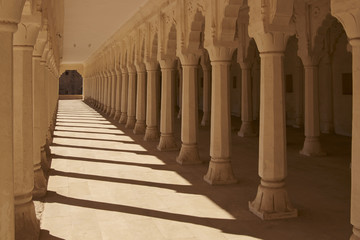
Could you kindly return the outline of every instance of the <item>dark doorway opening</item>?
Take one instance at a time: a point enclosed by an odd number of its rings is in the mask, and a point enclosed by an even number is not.
[[[83,91],[83,79],[81,75],[75,70],[67,70],[60,76],[59,83],[59,95],[82,95]]]

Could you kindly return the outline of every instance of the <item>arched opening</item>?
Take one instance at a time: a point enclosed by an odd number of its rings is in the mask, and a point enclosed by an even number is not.
[[[75,70],[67,70],[60,76],[59,81],[59,95],[60,99],[71,99],[82,98],[83,90],[83,78],[80,73],[79,73]]]

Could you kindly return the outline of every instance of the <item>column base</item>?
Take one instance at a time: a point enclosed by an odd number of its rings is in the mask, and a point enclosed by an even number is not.
[[[136,121],[135,116],[128,116],[127,119],[126,123],[125,128],[129,129],[133,129],[135,127],[135,123]]]
[[[15,239],[18,240],[35,240],[39,239],[40,226],[39,222],[36,217],[34,204],[32,200],[29,201],[24,203],[19,204],[15,204]],[[17,200],[17,198],[14,199]]]
[[[204,177],[204,181],[212,185],[219,185],[232,184],[237,182],[236,178],[234,176],[232,169],[231,163],[229,159],[217,159],[211,158],[211,159],[207,173]]]
[[[321,133],[328,134],[333,134],[334,132],[334,128],[332,123],[328,122],[324,122],[322,125]]]
[[[110,116],[111,112],[111,108],[108,106],[107,105],[105,112],[106,115]]]
[[[254,201],[249,202],[249,210],[257,216],[263,220],[270,220],[279,219],[294,218],[298,216],[297,209],[293,208],[288,197],[284,182],[267,182],[261,179],[261,184],[259,185],[257,195]]]
[[[204,112],[201,123],[202,124],[200,125],[205,127],[210,125],[210,117],[208,112]]]
[[[119,123],[122,124],[126,124],[127,120],[127,113],[126,112],[122,112],[120,116]]]
[[[46,195],[47,187],[47,181],[41,168],[40,164],[40,162],[38,166],[34,166],[34,188],[32,194],[34,199],[38,199],[45,196]]]
[[[181,119],[181,109],[180,109],[177,115],[177,118],[180,119]]]
[[[197,144],[194,144],[190,145],[182,143],[179,155],[176,159],[176,162],[182,165],[198,164],[202,163],[199,156]]]
[[[302,128],[303,126],[303,119],[301,117],[297,117],[295,120],[295,122],[292,126],[295,128]]]
[[[177,145],[174,137],[173,134],[161,134],[159,143],[157,147],[158,150],[161,151],[175,151],[179,150],[178,146]]]
[[[138,121],[140,120],[136,121],[136,122],[133,132],[135,134],[144,134],[145,132],[146,127],[145,122],[146,121]]]
[[[319,137],[305,137],[304,145],[303,148],[300,152],[300,154],[307,156],[315,157],[320,156],[325,156],[326,154],[326,153],[322,151],[321,145]]]
[[[104,113],[105,113],[106,109],[106,106],[102,104],[100,111]]]
[[[358,229],[354,227],[353,228],[353,233],[350,238],[350,240],[360,240],[360,229]]]
[[[41,166],[45,173],[49,173],[48,172],[50,169],[50,161],[47,156],[46,147],[46,145],[45,145],[41,147]]]
[[[255,131],[253,126],[253,122],[251,121],[243,121],[241,125],[241,127],[238,133],[238,136],[243,137],[250,137],[257,136],[256,132]]]
[[[112,119],[115,115],[115,109],[111,109],[110,114],[109,118],[110,116]]]
[[[156,125],[155,127],[151,127],[147,126],[145,132],[144,141],[153,141],[158,140],[159,136],[159,135]]]
[[[48,131],[46,136],[46,140],[49,145],[51,145],[53,141],[53,140],[50,127],[49,126]]]
[[[121,112],[117,111],[115,113],[114,120],[119,120],[121,115]]]

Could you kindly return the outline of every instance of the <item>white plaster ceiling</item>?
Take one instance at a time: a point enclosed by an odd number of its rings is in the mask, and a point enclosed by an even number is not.
[[[62,63],[65,64],[82,63],[95,51],[99,48],[104,41],[110,37],[143,5],[148,1],[146,0],[64,0],[64,19],[63,54]]]

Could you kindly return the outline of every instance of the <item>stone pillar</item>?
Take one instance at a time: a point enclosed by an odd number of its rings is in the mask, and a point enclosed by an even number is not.
[[[136,116],[136,70],[134,66],[130,67],[128,67],[129,72],[128,87],[128,102],[127,115],[127,119],[125,127],[131,129],[135,128]]]
[[[252,101],[251,72],[251,68],[250,64],[245,62],[241,62],[240,64],[242,77],[241,82],[242,80],[241,99],[241,116],[242,122],[241,127],[238,133],[238,136],[243,137],[256,136],[256,133],[254,129],[253,122],[253,106]]]
[[[178,120],[179,119],[181,118],[181,114],[182,110],[181,111],[182,101],[182,88],[183,74],[182,67],[180,66],[178,67],[179,77],[179,95],[178,93],[179,99],[179,111],[177,115]]]
[[[261,180],[255,200],[249,203],[249,210],[262,219],[276,219],[297,217],[297,210],[292,207],[285,186],[285,179],[287,175],[286,146],[286,128],[285,111],[284,66],[283,60],[288,34],[280,32],[273,32],[269,33],[259,33],[254,37],[259,47],[261,62],[260,97],[260,119],[259,142],[259,174]]]
[[[147,90],[146,113],[146,127],[144,139],[146,141],[153,141],[158,139],[159,137],[157,121],[157,111],[158,111],[156,91],[157,75],[157,63],[148,63],[146,64],[147,76]]]
[[[303,76],[304,69],[300,58],[298,58],[298,60],[296,64],[296,72],[294,76],[295,94],[295,122],[293,126],[293,127],[298,128],[302,127],[303,125],[303,114],[304,94],[304,74]]]
[[[39,91],[43,90],[42,91],[43,95],[42,93],[39,97],[41,98],[40,102],[41,102],[40,108],[41,130],[41,163],[45,173],[47,173],[50,168],[50,161],[51,163],[50,155],[50,151],[49,144],[47,141],[47,132],[48,128],[47,121],[47,89],[47,81],[46,83],[47,75],[46,58],[48,53],[48,49],[46,49],[43,54],[40,63],[40,71],[38,80],[39,80],[40,87]]]
[[[231,124],[230,101],[230,71],[232,51],[226,51],[224,47],[224,52],[230,52],[225,56],[219,56],[209,53],[212,67],[212,99],[211,114],[210,139],[210,153],[211,159],[207,173],[204,177],[204,180],[210,184],[216,185],[221,184],[229,184],[237,182],[233,174],[230,160],[231,154]],[[222,52],[220,49],[214,52]]]
[[[161,104],[160,127],[160,141],[157,147],[158,150],[163,151],[169,151],[178,150],[178,148],[173,134],[174,124],[174,110],[175,104],[174,99],[175,101],[174,92],[174,72],[173,74],[175,61],[176,60],[170,59],[160,61],[161,71],[162,75],[161,98]]]
[[[127,70],[126,68],[122,68],[122,78],[121,97],[121,114],[119,122],[124,125],[127,121],[127,116],[128,98],[128,75]]]
[[[105,72],[101,72],[100,78],[101,82],[101,104],[100,111],[105,112],[106,110],[106,76]]]
[[[110,113],[110,117],[113,118],[115,117],[116,107],[116,85],[117,81],[116,74],[115,70],[112,70],[111,73],[112,84],[111,87],[111,96]]]
[[[332,67],[331,69],[332,63],[331,58],[328,54],[326,55],[325,55],[322,62],[324,63],[324,74],[322,77],[324,78],[325,88],[324,90],[325,98],[323,102],[323,109],[324,113],[323,117],[324,117],[322,124],[321,123],[322,127],[321,131],[324,133],[329,134],[334,132],[333,113],[333,86],[332,71]]]
[[[111,77],[108,71],[105,71],[104,74],[104,106],[105,104],[104,110],[104,114],[108,115],[108,113],[110,109],[109,103],[110,95],[109,97],[111,81]]]
[[[96,78],[96,88],[97,102],[96,107],[99,111],[100,110],[101,104],[101,79],[100,74],[98,71]]]
[[[51,108],[52,94],[51,87],[52,81],[50,65],[50,61],[52,53],[52,50],[50,50],[47,56],[46,70],[45,86],[46,95],[47,113],[46,118],[47,116],[47,131],[46,136],[48,148],[48,154],[50,157],[50,151],[49,146],[51,145],[52,141],[51,125],[52,117],[52,106]]]
[[[13,112],[13,34],[17,29],[17,24],[15,23],[0,20],[0,40],[1,44],[0,51],[1,58],[0,65],[0,111],[2,115],[0,119],[0,127],[1,131],[0,138],[0,150],[1,154],[0,169],[0,201],[1,205],[0,224],[0,239],[14,239],[15,232],[14,219],[14,165],[13,148],[14,144],[13,119],[14,121]]]
[[[351,166],[351,198],[350,221],[353,226],[353,233],[349,240],[360,240],[360,174],[359,176],[360,168],[360,150],[359,146],[360,142],[360,87],[360,16],[360,3],[356,0],[350,0],[346,1],[338,0],[331,0],[331,13],[340,21],[344,28],[352,48],[352,66],[353,88],[353,100],[352,107],[353,105],[352,122],[352,143]]]
[[[350,240],[360,240],[360,174],[359,176],[360,169],[360,150],[359,146],[360,142],[360,108],[359,110],[360,102],[360,38],[355,39],[350,39],[350,43],[352,47],[352,52],[353,60],[352,64],[353,68],[353,113],[352,136],[351,178],[351,223],[353,226],[353,234]]]
[[[112,90],[112,85],[114,80],[111,71],[107,71],[107,108],[106,113],[109,117],[111,113],[111,106]]]
[[[201,123],[201,126],[209,126],[210,122],[210,105],[211,87],[210,77],[211,75],[211,67],[206,65],[207,64],[202,64],[203,76],[203,115]]]
[[[145,132],[146,126],[145,122],[146,116],[146,69],[144,64],[139,65],[141,66],[137,66],[137,89],[136,110],[136,123],[133,131],[135,135],[136,134],[144,134]]]
[[[307,156],[324,156],[325,154],[322,150],[319,137],[320,135],[319,109],[319,87],[318,70],[318,66],[313,64],[309,62],[304,61],[305,77],[305,139],[303,148],[300,153]]]
[[[39,235],[40,226],[35,214],[35,208],[32,199],[32,192],[34,188],[33,145],[33,115],[32,84],[32,58],[33,46],[37,36],[31,46],[28,41],[24,42],[22,34],[27,31],[19,27],[19,31],[14,36],[14,43],[13,47],[14,55],[13,63],[14,79],[13,83],[14,99],[14,123],[13,127],[14,135],[14,174],[15,222],[15,235],[16,239],[38,239]],[[27,32],[30,36],[35,33]],[[25,25],[20,27],[25,28]]]
[[[122,83],[121,72],[117,69],[115,70],[116,76],[116,86],[115,109],[115,114],[114,118],[115,120],[119,120],[120,119],[121,111],[121,101]]]
[[[181,110],[182,108],[181,119],[181,139],[182,143],[181,147],[180,152],[176,160],[180,164],[193,164],[202,163],[199,156],[197,143],[198,139],[198,98],[197,93],[198,89],[197,84],[197,75],[198,61],[193,61],[185,62],[183,59],[182,64],[183,73],[182,86],[182,103]]]
[[[97,99],[98,97],[97,109],[100,111],[102,104],[102,81],[101,72],[98,72],[97,75]]]
[[[33,198],[39,198],[45,196],[46,192],[47,182],[45,178],[44,173],[41,167],[41,148],[43,144],[43,139],[41,127],[41,119],[42,115],[41,113],[42,99],[42,95],[44,91],[43,72],[40,65],[41,57],[40,55],[33,55],[33,90],[33,124],[33,159],[34,179],[34,183]],[[40,48],[42,46],[37,46]]]
[[[93,104],[94,108],[97,108],[98,106],[98,92],[99,88],[98,83],[98,74],[99,73],[95,72],[93,78],[93,95],[94,93],[93,102],[94,100]]]

